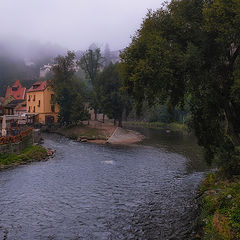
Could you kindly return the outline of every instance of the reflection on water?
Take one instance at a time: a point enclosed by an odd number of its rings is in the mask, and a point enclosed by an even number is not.
[[[193,239],[192,229],[195,221],[196,205],[194,198],[199,184],[203,176],[201,164],[200,155],[194,158],[194,144],[192,140],[182,137],[161,134],[155,130],[149,130],[145,132],[148,136],[142,144],[133,146],[108,146],[74,142],[58,135],[46,135],[44,145],[56,149],[56,156],[48,161],[28,165],[0,172],[0,240],[5,235],[6,239],[26,240],[39,239],[162,239]]]
[[[134,128],[130,128],[140,132],[146,137],[141,144],[144,145],[153,146],[164,150],[170,152],[174,152],[183,155],[187,160],[186,165],[188,173],[199,171],[203,171],[209,168],[204,160],[203,162],[203,149],[197,145],[197,140],[195,136],[191,135],[184,134],[180,132],[176,132],[172,131],[167,133],[166,130],[162,130],[149,128]]]

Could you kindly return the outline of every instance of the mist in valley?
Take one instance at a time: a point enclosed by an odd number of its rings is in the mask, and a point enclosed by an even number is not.
[[[139,27],[148,10],[158,8],[162,5],[160,0],[139,1],[135,0],[130,2],[126,0],[116,2],[108,0],[101,1],[93,0],[89,1],[67,0],[36,0],[6,1],[0,0],[0,96],[4,96],[6,87],[18,79],[27,87],[39,78],[40,68],[47,64],[52,64],[57,56],[66,54],[68,50],[75,51],[77,58],[90,47],[94,45],[101,49],[102,55],[108,55],[108,61],[116,62],[119,58],[119,51],[123,49],[131,42],[131,38]]]

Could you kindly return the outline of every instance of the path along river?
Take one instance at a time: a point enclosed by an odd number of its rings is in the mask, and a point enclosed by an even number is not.
[[[0,239],[14,240],[71,239],[117,239],[178,239],[185,240],[194,238],[191,232],[196,218],[196,205],[194,199],[196,195],[198,186],[203,176],[204,164],[199,150],[193,138],[157,130],[143,129],[144,133],[147,137],[143,143],[131,146],[117,146],[99,145],[75,142],[58,135],[44,135],[44,146],[56,149],[55,157],[46,162],[40,162],[22,166],[0,172]]]

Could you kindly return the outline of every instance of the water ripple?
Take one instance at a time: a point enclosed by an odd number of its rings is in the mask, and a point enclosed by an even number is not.
[[[56,156],[47,162],[36,163],[0,172],[0,239],[16,240],[69,239],[170,239],[193,239],[191,232],[195,219],[196,206],[194,199],[198,185],[204,175],[200,172],[187,173],[187,159],[182,155],[151,146],[116,147],[77,143],[55,135],[48,135],[44,145],[57,150]]]

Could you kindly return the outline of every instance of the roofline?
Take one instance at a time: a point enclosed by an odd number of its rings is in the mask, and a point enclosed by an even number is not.
[[[41,90],[34,90],[28,91],[25,93],[36,92],[42,92],[46,90],[48,88],[46,87],[45,89]]]

